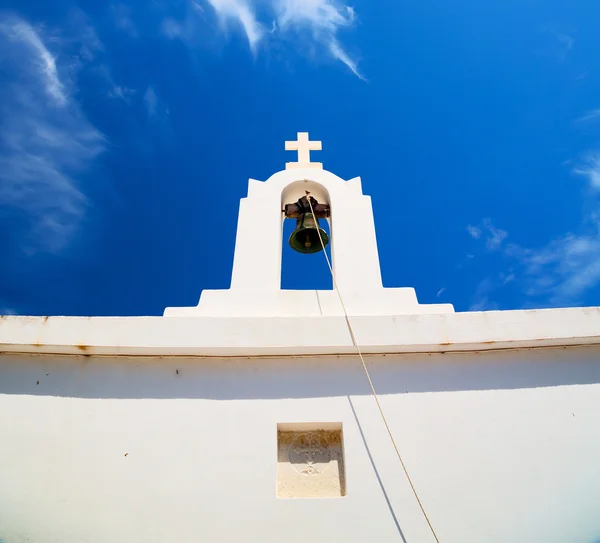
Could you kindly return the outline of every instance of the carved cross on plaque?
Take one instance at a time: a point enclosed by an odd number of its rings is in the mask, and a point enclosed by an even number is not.
[[[299,498],[340,497],[345,495],[345,480],[342,429],[341,423],[279,423],[277,429],[277,498]]]
[[[329,449],[327,443],[319,435],[312,433],[300,435],[291,445],[290,448],[290,462],[293,464],[303,464],[303,468],[298,470],[307,475],[314,475],[321,472],[317,467],[318,464],[328,464],[330,459]]]

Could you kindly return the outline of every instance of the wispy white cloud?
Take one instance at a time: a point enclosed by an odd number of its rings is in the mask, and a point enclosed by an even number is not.
[[[166,136],[166,132],[169,125],[168,120],[170,113],[168,105],[161,98],[155,86],[149,85],[142,96],[142,104],[146,112],[148,119],[162,125],[162,130],[163,136]]]
[[[470,236],[475,239],[480,239],[480,238],[482,234],[481,228],[476,226],[470,225],[469,224],[466,228]]]
[[[157,114],[157,110],[159,99],[156,91],[153,86],[149,86],[145,92],[143,98],[143,102],[147,113],[149,117],[153,117]]]
[[[445,286],[444,288],[439,289],[437,293],[436,292],[436,297],[440,298],[441,294],[443,294],[446,290]]]
[[[581,123],[589,123],[597,121],[600,121],[600,108],[588,111],[583,115],[576,120],[576,122]]]
[[[575,43],[575,39],[571,36],[567,34],[563,33],[558,33],[556,38],[560,46],[559,56],[562,61],[571,50],[572,50]]]
[[[470,311],[499,310],[500,306],[497,301],[493,299],[494,293],[506,285],[515,281],[516,277],[514,273],[502,271],[485,278],[480,281],[472,298],[469,308]]]
[[[79,55],[80,59],[83,63],[92,61],[98,53],[104,51],[104,45],[99,38],[93,26],[90,24],[87,16],[81,9],[75,8],[70,11],[68,19],[68,24],[72,31],[75,37],[74,39],[79,47]],[[62,39],[68,42],[69,40],[63,36]]]
[[[119,3],[111,6],[111,12],[116,26],[126,33],[133,37],[138,37],[139,33],[137,27],[132,19],[129,7],[125,4]]]
[[[490,251],[494,251],[498,250],[508,235],[507,232],[495,226],[490,218],[485,218],[480,225],[475,226],[469,225],[466,227],[467,231],[471,237],[477,240],[482,238],[485,239],[486,248]]]
[[[491,293],[495,290],[496,286],[495,282],[490,278],[486,278],[479,283],[473,296],[469,307],[469,311],[476,311],[495,310],[499,308],[497,303],[490,299]]]
[[[338,41],[334,38],[332,38],[329,44],[329,49],[332,55],[335,59],[339,60],[345,64],[355,75],[364,81],[367,79],[359,72],[357,62],[352,59],[340,45]]]
[[[352,28],[356,22],[356,15],[353,8],[341,0],[201,0],[213,8],[220,21],[222,30],[226,31],[235,26],[242,30],[248,41],[251,50],[256,54],[262,42],[268,40],[284,39],[295,46],[301,52],[309,51],[322,53],[326,56],[341,62],[358,77],[365,80],[356,60],[351,56],[341,42],[339,36],[340,30]],[[161,28],[163,34],[171,39],[189,35],[186,24],[169,17],[163,21]],[[201,5],[192,1],[197,11],[201,10]]]
[[[136,90],[116,82],[111,69],[106,60],[106,48],[98,36],[95,29],[91,24],[87,16],[81,9],[76,8],[70,11],[67,24],[61,33],[59,42],[68,51],[64,56],[76,61],[74,65],[69,66],[71,72],[75,71],[79,73],[83,71],[91,74],[98,79],[99,87],[107,85],[106,95],[110,98],[128,101],[135,94]],[[54,41],[51,37],[47,37],[46,41],[50,42]],[[74,55],[72,49],[78,49]]]
[[[600,190],[600,151],[595,151],[587,154],[580,165],[574,169],[574,173],[586,177],[591,188],[595,190]]]
[[[555,57],[558,61],[562,63],[573,49],[576,42],[575,38],[570,31],[568,34],[564,29],[555,26],[549,26],[542,29],[542,34],[546,36],[547,40],[536,53],[546,56],[547,55]]]
[[[232,23],[237,24],[236,15],[226,16],[210,6],[208,0],[198,0],[206,3],[207,10],[211,15],[207,15],[205,8],[193,0],[184,0],[181,6],[182,10],[177,18],[172,15],[163,16],[159,25],[160,33],[165,37],[172,40],[179,40],[190,47],[194,48],[202,44],[206,38],[203,31],[201,30],[216,13],[219,17],[219,28],[222,33],[228,33]],[[245,32],[242,25],[234,27],[240,29]]]
[[[23,45],[33,53],[26,59],[30,66],[23,67],[35,70],[47,94],[54,102],[58,106],[63,106],[67,104],[67,99],[63,85],[58,76],[55,59],[42,42],[38,34],[29,24],[22,20],[14,18],[10,18],[0,24],[0,31],[9,43],[15,44],[16,47]]]
[[[239,23],[245,32],[249,45],[254,52],[258,43],[264,33],[264,29],[257,19],[255,13],[253,4],[248,0],[207,0],[219,16],[223,25],[233,21]]]
[[[114,84],[110,89],[107,95],[112,98],[116,98],[128,101],[130,97],[136,94],[136,90],[126,87]]]
[[[596,231],[589,234],[576,234],[570,233],[553,240],[545,246],[537,249],[526,249],[519,246],[512,246],[507,249],[509,255],[519,260],[523,267],[525,293],[529,298],[547,300],[548,305],[570,305],[582,302],[582,298],[587,290],[597,285],[600,281],[600,232],[596,226]]]
[[[27,250],[57,251],[68,240],[84,213],[86,199],[79,187],[77,176],[87,168],[91,161],[103,151],[105,145],[104,136],[88,122],[71,94],[72,82],[61,76],[57,60],[45,43],[41,31],[20,18],[6,16],[0,26],[0,53],[7,60],[0,90],[0,101],[3,107],[0,113],[0,201],[5,209],[17,208],[27,213],[31,236],[27,244]]]
[[[488,250],[493,251],[498,250],[508,235],[509,234],[505,231],[496,227],[490,222],[486,225],[487,231],[486,246]]]
[[[303,30],[308,30],[314,41],[323,45],[326,50],[336,59],[342,62],[359,78],[365,79],[358,69],[357,62],[353,60],[340,43],[337,37],[338,32],[342,29],[351,27],[355,24],[356,18],[354,9],[350,6],[336,0],[276,0],[274,4],[277,15],[278,26],[283,31],[290,29]]]
[[[337,31],[339,27],[352,25],[355,18],[355,14],[354,9],[342,3],[338,3],[333,0],[277,0],[277,6],[279,13],[278,19],[280,26],[284,26],[305,23],[317,28],[333,33]]]
[[[162,21],[161,28],[162,33],[167,37],[171,39],[179,38],[185,35],[185,27],[174,19],[169,17]]]
[[[474,296],[474,307],[483,307],[490,302],[490,293],[515,280],[526,299],[525,306],[560,306],[580,304],[584,302],[586,292],[600,284],[600,206],[596,193],[600,188],[600,153],[590,153],[581,165],[574,169],[575,174],[586,176],[588,184],[588,198],[587,206],[593,210],[584,214],[577,231],[564,234],[539,247],[528,247],[515,243],[506,243],[507,232],[494,226],[490,219],[483,220],[483,226],[470,233],[474,238],[484,240],[487,252],[501,254],[504,263],[511,271],[486,278]]]
[[[109,98],[118,99],[128,102],[132,96],[136,94],[137,90],[123,85],[117,84],[108,65],[105,63],[101,63],[96,65],[90,70],[97,79],[99,83],[101,83],[102,87],[106,87],[106,94]]]

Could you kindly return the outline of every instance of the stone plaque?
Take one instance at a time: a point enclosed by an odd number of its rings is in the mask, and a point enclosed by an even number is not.
[[[345,482],[341,424],[329,423],[320,425],[313,423],[304,425],[296,423],[278,425],[278,455],[277,496],[283,498],[338,497],[345,495]]]

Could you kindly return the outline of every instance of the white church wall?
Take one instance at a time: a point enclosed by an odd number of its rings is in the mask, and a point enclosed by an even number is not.
[[[197,358],[142,358],[5,354],[0,357],[0,530],[0,541],[62,542],[154,541],[387,541],[425,542],[434,541],[413,497],[372,398],[359,360],[354,356],[207,359]],[[596,543],[600,538],[600,347],[471,353],[369,356],[367,364],[397,442],[422,501],[442,542]],[[277,499],[277,424],[320,423],[342,424],[346,487],[344,498]]]

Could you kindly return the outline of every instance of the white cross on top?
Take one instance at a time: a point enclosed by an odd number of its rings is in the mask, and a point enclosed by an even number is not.
[[[298,152],[298,162],[290,162],[286,163],[286,169],[299,168],[317,168],[322,169],[322,163],[311,162],[310,157],[310,150],[322,150],[322,141],[309,141],[309,137],[308,132],[299,132],[297,135],[297,141],[285,141],[285,150],[294,150]]]

